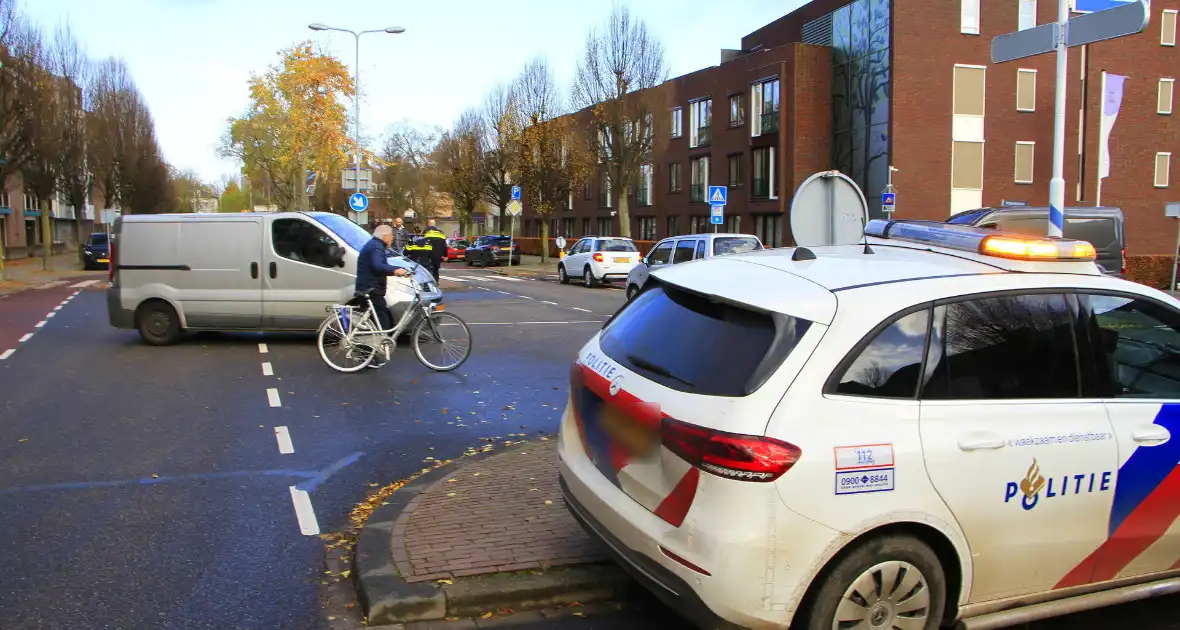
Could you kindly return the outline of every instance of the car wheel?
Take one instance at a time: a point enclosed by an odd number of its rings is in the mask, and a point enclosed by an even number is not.
[[[837,627],[906,628],[936,630],[942,624],[947,595],[945,574],[937,555],[928,545],[916,538],[904,535],[886,535],[868,540],[842,556],[825,570],[819,589],[810,595],[800,620],[804,630],[830,630]]]
[[[562,284],[568,284],[570,281],[570,279],[564,265],[559,265],[558,270],[559,282]]]
[[[139,307],[136,315],[137,327],[142,339],[149,345],[158,346],[170,345],[176,342],[179,338],[181,331],[178,315],[171,305],[161,300],[153,300],[145,303]]]
[[[637,295],[639,291],[639,287],[633,283],[629,284],[626,290],[626,299],[629,301],[633,299]]]
[[[598,283],[591,269],[588,265],[584,270],[583,277],[584,285],[588,288],[592,288],[596,287]]]

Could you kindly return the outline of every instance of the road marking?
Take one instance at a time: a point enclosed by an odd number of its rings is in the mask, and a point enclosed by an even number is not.
[[[34,287],[35,290],[43,290],[53,288],[67,284],[67,281],[55,281],[39,285]]]
[[[274,375],[272,364],[269,362],[264,362],[261,364],[262,368],[262,374],[265,376],[273,376]]]
[[[543,324],[601,324],[606,320],[575,320],[573,321],[536,321],[514,322],[466,322],[470,326],[478,326],[482,325],[497,326],[513,326],[520,325]]]
[[[501,280],[508,281],[512,282],[523,281],[522,279],[509,276],[501,276],[497,279]]]
[[[271,407],[280,407],[281,403],[279,395],[277,388],[268,388],[267,391],[268,402]]]
[[[45,326],[47,322],[46,320],[42,320],[35,325],[35,328],[41,328]]]
[[[0,354],[0,360],[5,360],[12,356],[15,352],[15,349],[9,349]]]
[[[541,304],[542,303],[553,305],[557,305],[557,303],[555,302],[544,300],[540,300]]]
[[[26,333],[25,335],[20,338],[19,342],[22,343],[26,342],[33,337],[33,333]]]
[[[49,319],[55,317],[56,313],[57,312],[50,312],[46,315],[46,319]]]
[[[268,348],[266,343],[260,343],[259,342],[258,347],[260,354],[267,354],[268,352]]]
[[[318,524],[310,498],[307,492],[294,486],[289,487],[294,508],[300,528],[301,533],[308,536],[316,536],[320,534],[320,530]]]
[[[468,279],[462,278],[455,276],[444,276],[440,279],[442,280],[458,282],[464,282],[464,283],[469,281]]]
[[[499,291],[497,292],[506,295],[513,295],[508,292],[504,291]]]
[[[572,306],[568,308],[584,312],[592,312],[588,309],[577,307],[572,307]]]
[[[274,430],[278,444],[279,452],[282,454],[290,454],[294,453],[294,448],[287,426],[277,426]]]
[[[529,296],[521,295],[520,295],[514,297],[517,297],[525,299],[535,300],[535,298]]]
[[[476,287],[482,290],[490,291],[492,289],[490,289],[486,287]]]
[[[66,303],[64,301],[54,308],[54,312],[59,311],[63,308]]]
[[[86,281],[79,282],[70,286],[70,288],[83,288],[88,287],[95,284],[99,282],[99,280],[88,280]]]

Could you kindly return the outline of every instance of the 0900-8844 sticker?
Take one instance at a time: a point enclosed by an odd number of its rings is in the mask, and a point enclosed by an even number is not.
[[[895,487],[894,453],[892,444],[871,444],[839,447],[834,448],[835,468],[835,495],[844,495],[892,491]]]

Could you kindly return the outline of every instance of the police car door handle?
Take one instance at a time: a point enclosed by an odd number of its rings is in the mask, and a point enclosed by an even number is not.
[[[1132,440],[1139,443],[1145,443],[1151,445],[1159,445],[1167,442],[1170,438],[1170,433],[1166,428],[1156,425],[1142,427],[1132,430]]]
[[[1006,445],[1005,440],[999,436],[991,433],[983,432],[972,432],[961,436],[958,440],[958,445],[961,450],[965,451],[988,450],[994,450],[1002,448]]]

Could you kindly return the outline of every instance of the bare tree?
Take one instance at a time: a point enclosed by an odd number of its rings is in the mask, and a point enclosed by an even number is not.
[[[508,204],[511,199],[511,155],[513,150],[515,105],[513,91],[509,86],[501,84],[493,87],[488,93],[481,112],[483,169],[483,200],[499,210],[498,219],[499,230],[503,232]]]
[[[53,240],[53,232],[51,218],[51,204],[58,185],[62,144],[61,120],[65,117],[61,112],[70,105],[69,90],[65,88],[64,82],[54,75],[40,35],[36,36],[37,43],[32,49],[27,61],[27,80],[18,92],[18,97],[29,117],[22,121],[28,135],[30,152],[21,169],[24,191],[39,202],[43,264],[43,269],[49,269]]]
[[[467,110],[461,114],[451,130],[443,134],[435,150],[434,163],[437,174],[436,178],[440,189],[449,194],[455,202],[464,235],[469,233],[475,211],[483,197],[484,184],[483,175],[483,156],[481,152],[481,123],[479,115],[475,110]]]
[[[101,206],[96,203],[96,212],[119,206],[116,163],[116,150],[119,140],[117,132],[119,115],[124,107],[122,103],[134,89],[123,61],[111,58],[95,64],[86,85],[87,97],[86,129],[87,133],[86,160],[92,181],[92,190],[100,191],[103,202]]]
[[[653,89],[667,79],[663,45],[650,35],[644,21],[633,19],[627,6],[615,5],[604,31],[592,30],[588,36],[583,60],[578,64],[573,91],[573,102],[577,108],[591,110],[591,141],[599,147],[612,192],[619,197],[618,211],[621,235],[630,236],[631,229],[627,190],[638,182],[643,165],[651,163],[658,149],[657,145],[667,134],[654,132],[667,115],[667,101],[661,91]]]
[[[50,66],[62,83],[63,101],[58,111],[61,140],[58,169],[58,187],[62,197],[75,210],[74,237],[80,264],[83,258],[82,237],[82,222],[86,208],[91,179],[86,163],[86,111],[88,91],[84,89],[89,80],[90,63],[68,26],[58,26],[49,54]]]
[[[433,153],[442,131],[436,128],[423,128],[403,120],[389,129],[381,156],[384,167],[382,178],[389,192],[390,210],[395,217],[407,209],[413,209],[418,219],[424,220],[432,215],[433,207],[431,196],[434,189]]]

